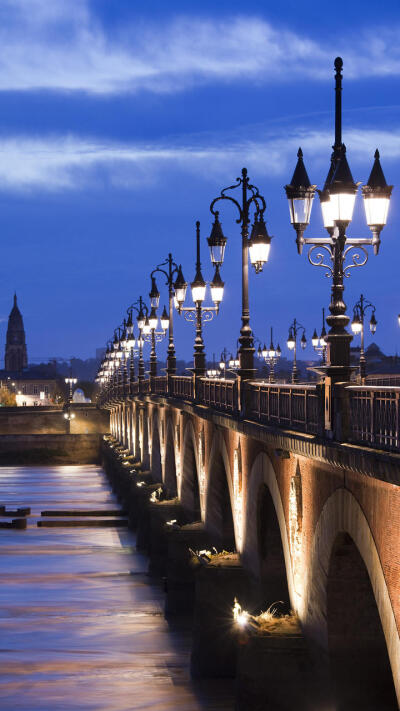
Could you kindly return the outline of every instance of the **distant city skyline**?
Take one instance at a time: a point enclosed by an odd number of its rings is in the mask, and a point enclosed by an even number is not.
[[[323,272],[310,266],[305,255],[297,256],[283,186],[290,181],[301,144],[310,180],[322,187],[328,169],[334,133],[333,60],[339,53],[343,58],[343,134],[354,179],[366,182],[378,146],[387,183],[395,185],[379,257],[370,256],[368,264],[345,281],[348,315],[362,292],[375,304],[378,327],[374,339],[385,353],[396,353],[400,342],[398,282],[399,259],[400,105],[394,101],[400,82],[398,42],[400,11],[397,1],[389,0],[380,7],[377,35],[376,7],[357,0],[350,5],[342,0],[323,9],[301,6],[293,0],[274,6],[253,0],[244,7],[234,2],[204,0],[200,7],[178,0],[168,3],[152,0],[140,7],[129,0],[73,0],[18,0],[1,4],[0,15],[2,30],[0,88],[0,229],[2,237],[2,287],[0,295],[0,339],[3,345],[13,292],[17,292],[24,319],[30,353],[90,357],[111,337],[129,305],[141,294],[147,298],[150,272],[171,251],[189,283],[194,277],[194,220],[201,220],[203,275],[213,278],[206,240],[211,226],[209,204],[222,188],[233,183],[244,165],[267,200],[267,223],[272,239],[270,259],[260,276],[250,275],[251,324],[258,339],[267,341],[271,325],[283,351],[293,317],[305,324],[309,344],[314,329],[320,330],[322,306],[329,307],[330,285]],[[224,349],[234,350],[240,326],[240,235],[233,211],[224,206],[220,219],[228,241],[222,274],[226,287],[219,317],[204,327],[204,339],[208,358]],[[190,360],[193,348],[194,329],[175,314],[176,357]],[[350,234],[358,236],[369,233],[359,197]],[[309,236],[323,230],[317,199],[312,212]],[[161,309],[167,300],[166,287],[158,279]],[[165,358],[165,343],[160,346],[160,358]]]

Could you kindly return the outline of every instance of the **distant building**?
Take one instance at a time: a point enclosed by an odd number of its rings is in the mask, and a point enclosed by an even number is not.
[[[5,371],[21,373],[28,365],[26,341],[25,340],[25,334],[22,316],[17,304],[17,297],[14,293],[14,304],[9,316],[6,340],[5,353]]]
[[[46,406],[54,404],[58,387],[56,378],[29,372],[26,341],[22,315],[18,307],[16,293],[14,299],[13,307],[9,315],[5,349],[4,370],[0,370],[0,386],[5,387],[15,394],[17,406]]]

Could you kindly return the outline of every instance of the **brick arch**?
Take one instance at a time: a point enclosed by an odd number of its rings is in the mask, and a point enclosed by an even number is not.
[[[286,586],[289,599],[288,602],[292,608],[296,610],[296,603],[290,552],[289,539],[281,497],[275,473],[271,462],[266,453],[259,453],[253,462],[247,484],[245,507],[242,558],[244,564],[260,581],[263,573],[259,553],[260,520],[261,508],[264,502],[269,506],[269,513],[273,520],[273,544],[281,548],[276,551],[277,556],[281,556],[282,568],[281,572],[282,578],[280,587]],[[265,600],[270,604],[275,600]]]
[[[183,454],[182,459],[182,465],[180,495],[180,499],[183,507],[191,520],[200,520],[201,516],[201,512],[198,457],[197,444],[194,430],[192,422],[189,420],[184,428],[183,437],[182,450]]]
[[[162,464],[161,457],[160,434],[160,423],[158,409],[154,409],[151,418],[151,459],[150,466],[153,480],[160,483],[162,479]]]
[[[305,584],[299,611],[305,630],[318,646],[329,653],[329,636],[327,616],[328,612],[328,587],[332,573],[332,559],[338,544],[342,545],[341,535],[346,534],[353,543],[367,572],[378,612],[385,640],[398,701],[400,701],[400,641],[393,609],[379,555],[369,524],[356,498],[347,489],[338,489],[329,497],[322,510],[316,527],[307,578]],[[351,598],[353,590],[349,589],[347,603]]]
[[[205,526],[216,539],[216,543],[230,550],[236,549],[237,532],[234,517],[234,492],[229,460],[225,442],[221,433],[217,431],[214,435],[208,462],[207,474],[206,478],[207,484],[205,510]]]
[[[169,415],[166,419],[165,432],[165,452],[163,472],[163,479],[167,492],[168,497],[173,497],[177,496],[177,482],[175,456],[175,445],[174,426],[172,418]]]

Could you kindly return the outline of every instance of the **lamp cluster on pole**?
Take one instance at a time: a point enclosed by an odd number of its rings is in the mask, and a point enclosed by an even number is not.
[[[239,217],[236,222],[241,225],[242,247],[242,326],[240,331],[239,366],[238,373],[242,380],[251,379],[254,375],[254,350],[253,335],[250,325],[248,272],[248,264],[249,258],[257,273],[261,272],[269,257],[271,238],[267,231],[264,218],[266,207],[265,199],[259,192],[258,188],[250,183],[246,169],[242,168],[242,173],[235,184],[222,190],[219,196],[211,202],[210,210],[214,217],[211,233],[208,239],[212,263],[217,267],[222,266],[227,239],[222,232],[222,228],[219,218],[219,211],[214,208],[219,201],[230,201],[237,207]],[[238,188],[242,190],[241,201],[235,199],[230,192]],[[249,235],[250,213],[252,208],[254,212],[254,219],[250,239]]]
[[[353,319],[351,323],[351,328],[354,334],[360,334],[361,339],[359,365],[359,373],[361,382],[365,382],[366,372],[366,361],[364,347],[364,327],[365,317],[368,310],[371,310],[371,314],[370,318],[369,327],[372,334],[376,333],[377,323],[376,317],[375,315],[376,307],[361,294],[359,301],[355,305],[353,309]]]
[[[276,349],[273,343],[273,330],[271,326],[270,333],[270,345],[267,349],[265,342],[262,348],[260,343],[257,353],[259,359],[263,359],[265,363],[269,366],[269,377],[268,379],[270,383],[275,383],[275,365],[279,360],[281,356],[281,348],[278,342]]]
[[[195,323],[196,327],[196,332],[194,344],[194,366],[193,371],[196,377],[203,377],[206,373],[206,358],[202,330],[202,323],[213,320],[214,314],[218,315],[224,292],[224,283],[221,278],[219,270],[220,268],[220,263],[215,263],[215,271],[213,279],[210,284],[211,298],[215,306],[203,306],[206,297],[207,283],[204,279],[201,271],[200,248],[200,222],[196,221],[196,255],[195,276],[190,285],[194,306],[183,306],[186,298],[187,286],[183,276],[181,266],[179,267],[177,277],[174,285],[175,293],[175,304],[179,315],[183,314],[186,321]]]
[[[292,382],[293,383],[297,383],[299,379],[297,364],[297,340],[300,333],[302,334],[300,340],[300,345],[303,351],[306,348],[307,342],[305,334],[305,327],[300,324],[295,318],[289,328],[287,344],[288,349],[293,351]]]
[[[327,338],[327,374],[334,382],[350,380],[350,343],[352,336],[345,330],[349,320],[343,298],[344,278],[349,276],[352,268],[363,266],[368,260],[367,246],[372,246],[375,255],[379,252],[381,232],[386,223],[392,186],[387,185],[382,169],[378,149],[375,153],[373,166],[367,184],[361,188],[367,223],[373,236],[362,238],[348,238],[347,230],[352,220],[355,201],[360,183],[354,182],[346,154],[346,147],[342,140],[342,58],[336,57],[335,64],[335,139],[329,170],[323,189],[318,191],[324,224],[329,237],[319,238],[305,238],[304,234],[310,220],[312,206],[317,186],[311,184],[305,167],[301,147],[298,152],[298,161],[291,182],[285,187],[288,200],[291,222],[295,230],[298,253],[302,253],[303,245],[310,245],[308,259],[312,265],[323,267],[332,278],[330,313],[326,320],[330,328]],[[323,260],[327,255],[328,263]]]
[[[315,352],[322,356],[322,364],[326,365],[326,355],[327,343],[326,339],[325,316],[325,308],[322,308],[322,327],[319,338],[315,328],[313,334],[311,341]]]

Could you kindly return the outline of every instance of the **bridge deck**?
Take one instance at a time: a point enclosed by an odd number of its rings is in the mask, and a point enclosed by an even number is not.
[[[187,711],[229,709],[233,706],[230,686],[224,682],[196,685],[190,681],[188,670],[189,636],[184,630],[172,630],[163,617],[163,593],[158,587],[150,585],[146,575],[147,561],[136,552],[134,536],[123,528],[37,528],[40,512],[46,509],[116,509],[116,503],[101,469],[94,466],[70,466],[50,468],[0,468],[0,502],[11,509],[21,504],[32,508],[26,531],[5,530],[0,532],[0,706],[3,711],[66,711],[91,709],[113,711],[150,708],[160,711]]]

